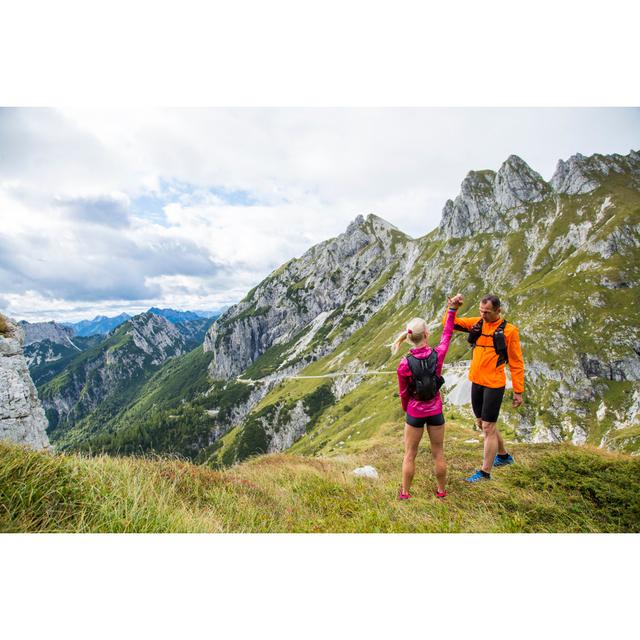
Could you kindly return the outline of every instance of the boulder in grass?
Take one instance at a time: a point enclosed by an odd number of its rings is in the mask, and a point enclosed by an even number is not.
[[[368,466],[361,467],[354,469],[353,474],[357,476],[378,479],[378,474],[376,470],[373,466],[367,465]]]

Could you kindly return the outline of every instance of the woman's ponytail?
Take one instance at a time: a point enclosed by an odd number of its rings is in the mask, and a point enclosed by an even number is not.
[[[400,333],[394,342],[391,346],[391,350],[393,355],[397,353],[401,344],[407,340],[408,334],[406,330]]]
[[[426,335],[428,337],[428,328],[424,319],[416,317],[410,320],[405,330],[401,332],[391,346],[391,350],[393,355],[397,353],[400,346],[404,341],[415,346],[421,343]]]

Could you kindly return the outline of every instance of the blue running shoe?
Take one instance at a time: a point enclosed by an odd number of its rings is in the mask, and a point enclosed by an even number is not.
[[[473,483],[485,480],[491,480],[490,475],[485,475],[479,470],[478,470],[471,476],[465,479],[468,483],[469,482]]]
[[[515,461],[513,457],[509,454],[508,453],[508,457],[504,459],[499,458],[497,454],[496,456],[493,463],[494,467],[499,467],[514,464]]]

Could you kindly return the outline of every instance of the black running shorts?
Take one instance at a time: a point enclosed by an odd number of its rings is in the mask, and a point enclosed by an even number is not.
[[[471,400],[473,411],[476,417],[481,419],[486,422],[497,422],[505,390],[505,387],[497,388],[490,388],[472,382],[471,396]]]
[[[407,413],[406,416],[406,422],[411,426],[418,428],[422,428],[426,425],[427,426],[441,426],[445,424],[445,420],[442,411],[440,414],[419,418],[411,416]]]

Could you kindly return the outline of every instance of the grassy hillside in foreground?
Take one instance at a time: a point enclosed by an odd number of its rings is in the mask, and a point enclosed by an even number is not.
[[[258,456],[220,472],[174,459],[92,457],[36,452],[0,441],[0,532],[548,532],[640,532],[640,459],[625,454],[605,452],[588,446],[511,444],[517,465],[494,471],[494,481],[472,486],[462,480],[480,459],[480,443],[465,441],[479,438],[476,432],[454,420],[447,430],[446,448],[450,469],[449,497],[442,503],[433,496],[434,483],[428,446],[424,443],[419,454],[411,502],[396,501],[402,455],[401,432],[397,423],[387,423],[370,441],[370,448],[345,455],[307,457],[284,454]],[[377,480],[358,478],[351,473],[355,466],[374,465],[381,477]]]

